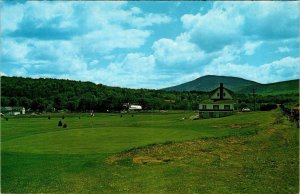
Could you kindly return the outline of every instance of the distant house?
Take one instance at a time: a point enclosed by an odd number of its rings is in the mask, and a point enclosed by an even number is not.
[[[129,110],[142,110],[142,106],[140,105],[130,105],[129,108]]]
[[[5,115],[5,114],[10,115],[14,115],[25,114],[25,108],[23,107],[1,107],[1,113]]]
[[[128,103],[124,103],[123,106],[127,111],[138,111],[142,110],[142,106],[140,105],[132,104]]]
[[[234,93],[230,90],[224,87],[222,82],[219,87],[211,91],[210,94],[209,99],[201,101],[199,105],[199,116],[200,118],[213,117],[220,117],[229,115],[233,113],[235,101],[234,100]]]

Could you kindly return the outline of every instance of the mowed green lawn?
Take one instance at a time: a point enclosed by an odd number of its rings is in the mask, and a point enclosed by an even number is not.
[[[1,192],[26,193],[48,192],[65,193],[102,193],[195,193],[203,191],[211,193],[222,192],[239,193],[261,191],[264,187],[266,191],[275,191],[298,192],[298,130],[285,120],[274,124],[275,119],[279,114],[277,110],[272,112],[240,113],[232,116],[216,119],[197,120],[181,119],[188,118],[196,113],[153,113],[128,114],[98,114],[94,117],[72,114],[66,115],[64,120],[58,115],[51,115],[51,120],[45,117],[27,118],[9,118],[8,121],[1,119],[2,156]],[[186,155],[186,153],[202,153],[202,146],[210,144],[209,153],[215,155],[214,151],[236,153],[231,144],[218,147],[221,143],[229,138],[235,138],[239,141],[246,137],[256,137],[247,141],[257,143],[249,144],[251,151],[230,158],[231,162],[222,167],[223,161],[216,161],[209,155]],[[255,169],[255,165],[259,165],[256,160],[265,161],[264,157],[268,157],[272,161],[280,160],[285,166],[280,169],[280,174],[274,170],[271,163],[270,170],[264,173]],[[271,129],[283,130],[285,134],[280,134],[288,139],[283,146],[280,137],[262,136]],[[271,142],[264,154],[255,155],[255,149],[259,150],[265,145],[266,141]],[[135,162],[138,157],[150,158],[149,162]],[[67,128],[57,127],[59,120],[67,124]],[[183,144],[190,141],[197,142],[199,149],[194,150],[193,143]],[[242,171],[242,175],[231,174],[238,169]],[[248,181],[236,183],[237,177]],[[281,180],[280,176],[288,175],[289,179]],[[164,162],[160,162],[163,157],[168,157]],[[160,144],[149,147],[148,144]],[[155,149],[158,145],[163,148]],[[228,165],[237,163],[241,165]],[[255,172],[257,176],[251,176]],[[280,182],[280,188],[276,189]],[[265,188],[276,188],[271,190]],[[157,153],[154,158],[153,153]],[[266,169],[270,168],[266,164]]]

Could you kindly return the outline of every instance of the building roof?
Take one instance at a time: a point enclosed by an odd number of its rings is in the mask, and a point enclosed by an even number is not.
[[[199,103],[202,104],[233,104],[236,102],[233,100],[220,100],[214,101],[216,100],[206,99],[208,100],[204,100]]]
[[[229,89],[225,87],[222,88],[224,89],[233,97],[234,96],[234,92]],[[220,87],[218,87],[213,90],[209,92],[209,94],[210,96],[214,94]]]

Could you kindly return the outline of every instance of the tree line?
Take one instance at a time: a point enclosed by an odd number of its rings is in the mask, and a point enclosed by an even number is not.
[[[79,111],[83,112],[92,110],[102,112],[109,110],[110,111],[119,111],[123,109],[123,103],[130,103],[142,105],[143,109],[148,110],[156,110],[163,109],[167,110],[174,109],[197,109],[198,105],[198,100],[208,95],[204,92],[170,92],[161,90],[139,89],[132,89],[106,86],[101,84],[97,84],[90,82],[75,81],[59,79],[43,78],[36,79],[17,77],[9,77],[3,76],[1,79],[2,94],[1,99],[1,106],[21,106],[34,111],[44,111],[51,112],[54,110],[67,110],[75,112]]]
[[[142,106],[144,110],[198,110],[199,101],[209,97],[209,92],[189,91],[182,92],[146,89],[132,89],[106,86],[101,84],[97,84],[90,82],[74,81],[61,79],[41,78],[37,79],[17,77],[13,77],[1,76],[1,106],[21,106],[26,108],[26,110],[52,112],[55,110],[66,110],[74,112],[84,112],[92,110],[99,112],[114,111],[119,111],[123,109],[123,103],[127,103],[138,104]],[[265,96],[257,95],[255,98],[257,104],[270,103],[275,103],[298,102],[298,94],[293,95],[289,94],[283,95]],[[253,96],[249,94],[237,94],[236,98],[238,102],[238,106],[250,106],[253,101]]]

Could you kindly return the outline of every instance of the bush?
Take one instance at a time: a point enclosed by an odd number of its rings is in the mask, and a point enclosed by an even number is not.
[[[48,119],[51,119],[50,115],[49,117],[48,115]]]
[[[67,124],[65,124],[64,123],[63,128],[67,128]]]
[[[8,118],[5,118],[6,121],[8,121]]]
[[[283,122],[283,118],[282,114],[277,114],[274,121],[274,124],[282,124]]]
[[[63,114],[62,119],[64,119],[65,118]]]
[[[262,104],[260,107],[260,110],[263,111],[268,111],[274,109],[278,108],[277,107],[277,105],[273,103],[272,104],[270,103],[266,104]]]
[[[62,126],[62,122],[60,120],[58,123],[58,126]]]
[[[247,108],[248,106],[245,102],[241,102],[239,105],[239,109]]]

